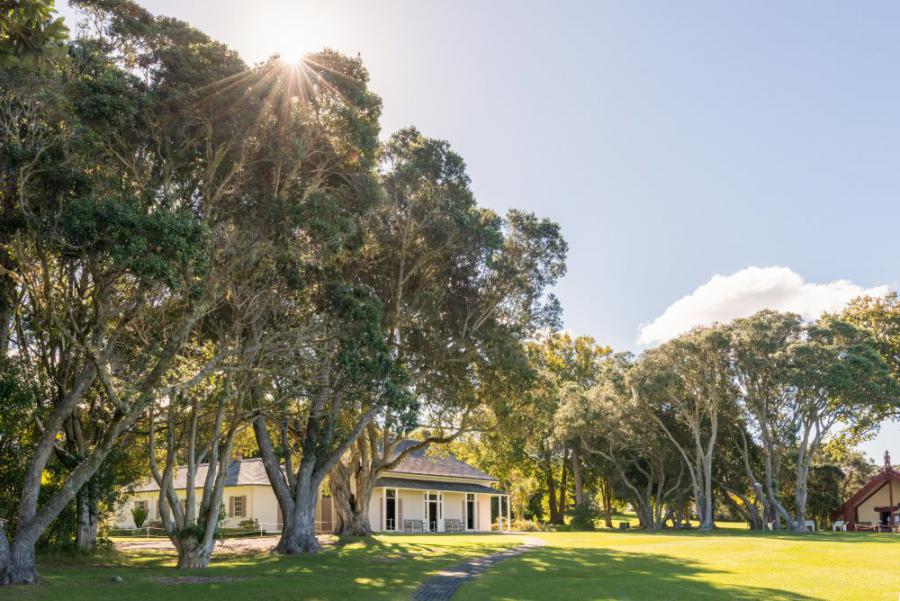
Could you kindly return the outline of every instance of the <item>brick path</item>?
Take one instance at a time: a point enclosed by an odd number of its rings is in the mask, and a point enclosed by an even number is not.
[[[448,601],[461,585],[500,561],[519,555],[535,547],[543,546],[547,543],[539,538],[525,537],[525,543],[517,547],[480,558],[472,559],[440,572],[423,583],[416,591],[413,597],[414,601]]]

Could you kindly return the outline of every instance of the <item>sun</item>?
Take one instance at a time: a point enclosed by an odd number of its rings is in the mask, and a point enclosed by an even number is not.
[[[297,63],[306,55],[319,52],[324,48],[334,46],[341,33],[335,26],[334,16],[327,12],[326,8],[306,3],[271,0],[257,0],[267,9],[256,12],[247,27],[246,35],[249,42],[249,54],[256,59],[263,60],[277,54],[284,62]]]

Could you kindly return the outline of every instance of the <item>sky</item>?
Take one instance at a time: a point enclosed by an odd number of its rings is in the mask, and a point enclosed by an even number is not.
[[[239,51],[251,63],[277,53],[287,58],[326,47],[361,56],[371,75],[370,87],[383,98],[383,136],[411,124],[429,136],[445,139],[465,158],[477,201],[500,212],[519,207],[559,222],[569,244],[568,273],[555,290],[563,305],[565,328],[621,350],[641,351],[695,325],[747,315],[765,307],[796,311],[808,317],[838,309],[859,293],[881,293],[900,284],[900,19],[900,3],[811,1],[572,1],[280,0],[143,0],[150,11],[183,19]],[[900,424],[890,424],[864,450],[877,460],[887,448],[900,457]],[[61,14],[73,15],[61,1]]]

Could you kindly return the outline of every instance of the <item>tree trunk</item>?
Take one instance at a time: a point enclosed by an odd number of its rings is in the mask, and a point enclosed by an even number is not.
[[[76,498],[77,521],[76,544],[77,548],[82,551],[91,552],[95,550],[97,541],[99,514],[99,509],[91,489],[90,481],[79,493]]]
[[[6,585],[15,584],[34,584],[38,582],[38,576],[35,563],[35,548],[36,540],[29,539],[24,541],[14,541],[9,550],[8,560],[0,576],[0,584]]]
[[[580,506],[584,504],[583,474],[583,470],[579,451],[577,445],[573,449],[571,457],[572,469],[575,491],[575,501],[576,505]]]
[[[313,554],[317,552],[320,546],[316,538],[315,525],[315,513],[317,501],[317,496],[314,492],[311,499],[307,497],[296,500],[292,520],[285,520],[285,526],[277,551],[283,554]]]
[[[809,467],[804,461],[799,461],[796,470],[795,510],[794,523],[793,531],[807,532],[805,525],[806,515],[806,509],[808,494],[808,479]]]
[[[568,451],[566,450],[564,454],[559,490],[558,513],[559,511],[559,524],[564,524],[565,515],[567,507],[567,488],[568,480],[569,462]]]
[[[339,523],[335,523],[334,534],[341,535],[366,536],[372,533],[369,517],[369,508],[373,491],[374,479],[370,476],[370,471],[363,466],[357,467],[355,476],[357,493],[353,494],[350,484],[352,466],[338,464],[332,471],[330,478],[332,495],[339,518]]]
[[[601,479],[600,486],[603,508],[605,524],[607,528],[613,528],[612,518],[611,495],[611,483],[608,478],[605,477]]]
[[[194,536],[188,536],[179,540],[179,542],[176,546],[178,553],[177,569],[200,569],[208,567],[212,555],[213,545],[206,542],[204,536],[200,539]]]
[[[556,483],[554,476],[553,477],[552,464],[548,463],[545,468],[546,472],[546,477],[548,489],[549,521],[551,524],[558,525],[562,523],[557,504]]]
[[[338,535],[349,534],[352,528],[353,514],[353,497],[350,484],[349,467],[339,462],[331,473],[329,478],[334,510],[333,534]]]
[[[291,517],[285,512],[285,525],[276,551],[285,554],[314,554],[320,547],[316,537],[315,524],[315,516],[320,486],[325,474],[316,475],[315,457],[305,456],[301,460],[292,500]]]

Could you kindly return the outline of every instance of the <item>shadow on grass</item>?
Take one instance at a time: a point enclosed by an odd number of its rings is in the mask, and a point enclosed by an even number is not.
[[[456,564],[470,557],[489,554],[515,545],[518,541],[505,541],[499,537],[474,540],[444,537],[423,540],[419,537],[399,537],[348,539],[341,545],[324,547],[318,554],[311,556],[282,556],[267,552],[217,555],[208,569],[180,571],[174,569],[175,551],[131,551],[75,560],[70,558],[46,556],[39,558],[39,569],[44,582],[36,587],[21,587],[16,592],[23,599],[41,599],[67,601],[133,601],[159,598],[168,601],[220,601],[249,599],[323,601],[348,598],[357,601],[369,599],[408,599],[421,582],[434,572]],[[114,577],[122,578],[122,582],[113,582]]]
[[[547,599],[609,600],[668,600],[727,599],[733,601],[811,601],[816,598],[776,589],[756,587],[736,587],[709,582],[707,578],[719,572],[694,562],[671,556],[642,554],[590,548],[565,548],[543,547],[503,563],[464,586],[453,599],[458,601],[488,599],[503,601],[543,601]]]

